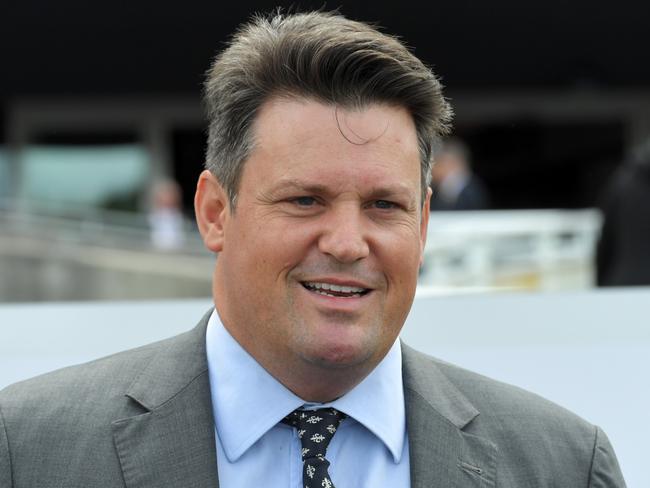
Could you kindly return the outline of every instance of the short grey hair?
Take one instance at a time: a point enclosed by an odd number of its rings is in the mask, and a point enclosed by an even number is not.
[[[449,132],[452,110],[442,94],[442,86],[436,76],[398,40],[367,24],[347,19],[336,12],[314,12],[285,15],[278,11],[266,16],[256,16],[236,32],[228,46],[217,56],[208,72],[204,87],[204,97],[209,123],[206,165],[225,190],[234,211],[242,169],[254,146],[253,126],[260,107],[275,96],[305,98],[348,109],[361,109],[373,103],[386,103],[406,108],[413,118],[417,133],[421,163],[421,196],[423,202],[431,177],[432,152],[442,136]]]

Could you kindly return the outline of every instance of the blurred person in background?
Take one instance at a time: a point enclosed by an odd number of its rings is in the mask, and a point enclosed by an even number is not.
[[[164,180],[154,184],[152,191],[152,208],[149,215],[149,221],[151,232],[151,240],[154,247],[161,250],[172,250],[180,248],[183,244],[185,240],[184,227],[184,217],[181,208],[181,188],[174,180]]]
[[[197,223],[206,247],[218,255],[213,274],[214,306],[193,330],[170,339],[20,383],[0,392],[0,486],[6,488],[46,486],[89,487],[279,487],[358,488],[383,487],[616,488],[625,486],[612,446],[600,428],[537,396],[424,355],[401,343],[398,337],[413,302],[428,226],[432,147],[447,132],[452,112],[433,73],[395,38],[335,13],[316,12],[283,16],[276,12],[268,18],[258,17],[240,29],[209,70],[205,93],[210,123],[205,171],[200,174],[195,199]]]
[[[431,210],[484,210],[489,208],[489,195],[482,181],[472,171],[470,153],[468,146],[458,138],[449,138],[443,142],[441,148],[437,151],[432,168],[432,185]]]
[[[596,254],[597,286],[631,286],[650,285],[650,139],[635,151],[632,156],[621,165],[615,173],[602,198],[601,207],[604,219]]]

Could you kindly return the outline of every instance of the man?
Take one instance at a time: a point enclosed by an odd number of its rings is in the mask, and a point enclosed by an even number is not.
[[[556,406],[530,394],[426,357],[401,344],[397,338],[412,302],[427,229],[432,142],[447,130],[450,112],[435,76],[396,40],[335,14],[314,13],[257,19],[240,30],[229,47],[216,60],[205,83],[210,125],[207,167],[198,180],[195,203],[198,226],[207,247],[219,255],[213,276],[215,308],[190,333],[10,387],[0,395],[0,485],[10,487],[53,486],[330,487],[613,487],[624,486],[613,452],[602,431]]]
[[[650,239],[650,139],[636,148],[632,155],[617,168],[602,195],[600,206],[603,216],[603,223],[597,247],[596,258],[597,280],[598,286],[650,286],[650,253],[648,253],[648,243]]]
[[[489,208],[489,198],[483,182],[473,173],[470,164],[469,148],[458,138],[453,138],[445,141],[435,155],[435,162],[432,166],[432,186],[433,192],[430,206],[431,210],[483,210]]]

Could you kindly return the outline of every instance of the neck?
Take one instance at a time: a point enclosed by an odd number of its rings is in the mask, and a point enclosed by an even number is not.
[[[307,402],[318,403],[325,403],[333,401],[341,397],[358,385],[371,372],[374,367],[361,367],[334,369],[319,366],[303,367],[300,372],[295,369],[274,370],[274,368],[260,363],[269,373],[294,394]],[[313,380],[318,377],[318,381]]]

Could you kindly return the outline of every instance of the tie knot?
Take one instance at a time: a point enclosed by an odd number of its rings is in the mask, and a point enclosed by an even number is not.
[[[331,440],[338,428],[340,423],[347,415],[332,408],[309,410],[297,409],[284,418],[282,422],[295,427],[302,446],[302,457],[303,461],[308,458],[324,458],[328,446]]]

